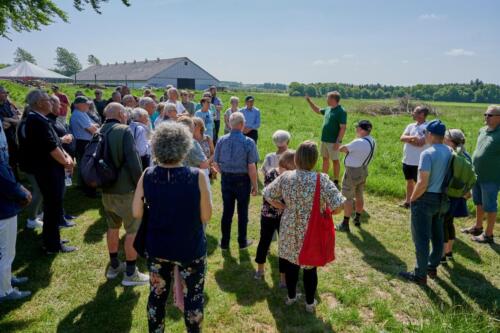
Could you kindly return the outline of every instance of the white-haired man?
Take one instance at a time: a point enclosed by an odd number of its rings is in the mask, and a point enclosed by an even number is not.
[[[150,135],[151,137],[150,120],[149,115],[147,111],[141,108],[135,108],[132,112],[132,121],[129,126],[132,133],[135,141],[135,145],[141,160],[142,167],[145,169],[150,166],[151,160]]]
[[[240,249],[245,249],[253,243],[247,239],[248,209],[251,194],[255,196],[258,190],[256,164],[259,158],[255,142],[251,139],[245,136],[242,131],[245,127],[245,118],[241,112],[235,112],[230,117],[231,133],[223,136],[219,139],[215,149],[214,160],[216,169],[221,173],[221,186],[223,202],[223,212],[221,223],[222,238],[219,246],[226,251],[229,247],[232,220],[236,202],[238,214],[238,241]]]
[[[119,103],[110,103],[105,109],[106,121],[100,132],[106,135],[110,159],[119,170],[116,182],[103,188],[102,202],[108,225],[107,241],[110,259],[110,264],[106,273],[108,279],[115,279],[120,273],[125,272],[121,285],[130,286],[148,284],[149,276],[139,272],[136,266],[137,254],[133,245],[140,221],[133,218],[132,211],[133,194],[142,172],[141,162],[135,146],[133,135],[126,123],[125,108]],[[122,223],[126,231],[125,246],[126,266],[118,260],[119,233]]]

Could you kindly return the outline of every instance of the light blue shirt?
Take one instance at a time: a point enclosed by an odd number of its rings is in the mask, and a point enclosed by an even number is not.
[[[214,160],[219,166],[223,173],[247,173],[249,164],[258,163],[259,157],[255,143],[252,139],[245,136],[241,131],[234,130],[230,133],[225,135],[218,139],[214,155]]]
[[[129,125],[129,127],[133,135],[135,141],[135,145],[140,157],[147,156],[151,156],[151,151],[150,146],[148,138],[149,134],[149,129],[144,124],[134,121]]]
[[[0,118],[0,150],[4,150],[7,151],[8,147],[8,145],[4,129],[3,128],[2,120]]]
[[[444,144],[434,144],[422,152],[420,156],[419,167],[419,171],[430,172],[428,186],[426,192],[437,193],[442,193],[442,184],[447,173],[449,162],[452,155],[449,147]]]
[[[207,158],[203,152],[201,145],[194,139],[193,140],[193,145],[192,149],[188,152],[188,154],[183,162],[184,167],[185,166],[194,167],[199,167],[201,163],[207,160]]]
[[[195,112],[194,117],[196,117],[200,118],[204,121],[205,127],[205,134],[211,138],[213,138],[214,128],[214,119],[213,115],[210,111],[204,112],[200,110]]]
[[[261,123],[260,114],[260,110],[257,108],[253,107],[249,109],[245,107],[245,108],[240,109],[240,112],[244,114],[245,120],[245,127],[252,129],[257,130],[260,128]]]
[[[74,137],[78,140],[83,140],[90,141],[93,135],[85,129],[90,127],[94,124],[91,119],[86,112],[82,112],[78,110],[73,110],[70,120],[70,130]]]

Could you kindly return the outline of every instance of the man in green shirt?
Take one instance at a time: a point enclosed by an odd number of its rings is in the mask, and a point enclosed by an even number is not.
[[[309,96],[306,96],[306,100],[313,111],[324,116],[324,120],[321,138],[321,152],[323,159],[323,163],[322,172],[328,174],[330,165],[329,161],[332,160],[333,164],[334,183],[338,188],[338,181],[340,172],[339,151],[346,129],[347,115],[343,107],[339,104],[340,100],[340,94],[336,91],[327,93],[327,106],[328,107],[321,109],[313,102]]]
[[[498,206],[497,200],[500,187],[500,146],[500,105],[490,105],[484,115],[486,127],[481,128],[477,141],[477,145],[473,155],[473,163],[475,171],[477,175],[477,182],[473,189],[473,200],[476,207],[476,225],[462,230],[462,232],[473,235],[472,239],[479,243],[493,243],[493,230],[496,219]],[[483,220],[486,213],[487,225],[486,229],[483,233]]]

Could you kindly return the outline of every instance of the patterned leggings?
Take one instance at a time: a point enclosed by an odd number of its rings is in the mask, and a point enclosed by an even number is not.
[[[164,332],[165,324],[165,308],[171,284],[173,270],[175,265],[179,266],[179,271],[182,278],[183,291],[184,295],[184,318],[186,327],[188,332],[200,332],[203,318],[204,294],[203,296],[206,262],[206,257],[202,257],[184,266],[180,264],[165,260],[154,258],[148,260],[148,264],[150,273],[150,293],[147,307],[149,332]]]

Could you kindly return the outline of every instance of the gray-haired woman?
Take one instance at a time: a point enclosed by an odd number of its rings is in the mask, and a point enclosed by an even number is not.
[[[289,132],[282,130],[277,130],[272,137],[273,142],[277,148],[277,152],[270,153],[265,156],[264,162],[261,168],[262,173],[263,173],[265,177],[268,172],[278,167],[279,159],[282,153],[288,150],[288,146],[291,136]]]
[[[133,204],[134,217],[140,219],[143,215],[144,200],[150,208],[146,236],[146,246],[151,286],[147,309],[149,332],[164,332],[165,307],[169,292],[172,272],[175,266],[178,266],[184,288],[184,319],[188,332],[199,332],[203,318],[204,297],[203,293],[206,264],[206,238],[202,225],[210,220],[212,209],[206,178],[199,169],[184,167],[182,163],[194,143],[188,128],[182,124],[171,122],[164,122],[157,127],[152,138],[152,149],[157,165],[146,170],[138,182]]]

